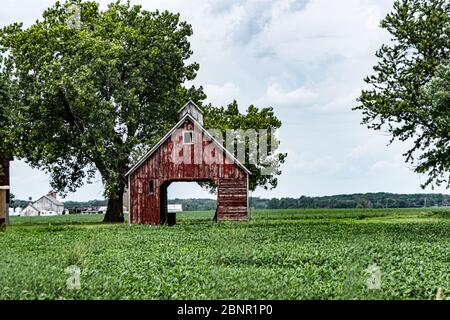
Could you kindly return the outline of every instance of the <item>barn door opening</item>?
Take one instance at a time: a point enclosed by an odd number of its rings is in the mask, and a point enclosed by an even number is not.
[[[176,220],[172,212],[169,212],[168,207],[168,188],[170,184],[170,182],[166,182],[160,186],[160,222],[162,225],[166,224],[170,225],[170,226],[175,224]]]
[[[174,225],[176,224],[178,220],[185,222],[211,222],[214,218],[217,206],[217,199],[216,195],[211,193],[203,188],[195,181],[171,181],[163,184],[160,188],[160,208],[161,214],[160,218],[161,224]]]

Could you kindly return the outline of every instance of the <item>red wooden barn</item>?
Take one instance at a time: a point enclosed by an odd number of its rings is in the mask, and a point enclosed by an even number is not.
[[[216,221],[231,220],[248,221],[248,180],[250,172],[203,127],[203,113],[196,104],[189,100],[179,111],[180,120],[127,174],[128,179],[130,223],[137,224],[175,224],[175,216],[167,212],[167,188],[173,182],[202,182],[206,181],[214,183],[217,189],[217,198]]]

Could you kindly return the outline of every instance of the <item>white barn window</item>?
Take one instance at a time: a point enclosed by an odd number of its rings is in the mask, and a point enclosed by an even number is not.
[[[183,134],[183,143],[186,144],[192,144],[194,143],[193,138],[193,131],[184,131]]]

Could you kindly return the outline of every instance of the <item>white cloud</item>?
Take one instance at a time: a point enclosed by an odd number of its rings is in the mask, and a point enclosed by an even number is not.
[[[379,135],[372,135],[366,140],[361,144],[354,147],[351,151],[347,156],[350,161],[357,161],[363,158],[371,157],[379,155],[388,150],[387,145],[389,139],[387,137]]]
[[[391,5],[391,1],[359,0],[333,1],[325,0],[310,0],[303,10],[292,11],[289,6],[283,5],[274,6],[272,10],[272,18],[263,35],[266,45],[274,50],[280,58],[296,61],[315,62],[325,61],[334,57],[340,57],[353,58],[366,55],[368,51],[377,48],[381,33],[377,29],[379,22],[386,12],[387,4]]]
[[[267,88],[265,96],[261,98],[260,103],[272,105],[277,106],[301,106],[310,105],[316,101],[318,97],[317,93],[310,89],[303,87],[298,88],[291,91],[287,91],[283,90],[279,84],[275,83],[274,84],[270,84]]]
[[[181,13],[181,19],[192,24],[194,33],[190,40],[194,54],[192,59],[201,65],[195,84],[204,86],[209,102],[224,106],[236,98],[241,107],[251,104],[259,106],[271,105],[283,124],[281,131],[281,146],[288,154],[278,188],[270,193],[259,191],[253,194],[269,197],[291,196],[374,191],[419,192],[420,178],[404,164],[402,154],[408,147],[404,144],[386,146],[388,138],[361,126],[359,113],[351,111],[363,86],[363,78],[372,72],[372,67],[376,62],[375,51],[390,38],[387,32],[379,28],[379,21],[392,8],[393,0],[347,0],[343,1],[321,0],[246,0],[224,1],[217,0],[169,1],[163,0],[143,1],[133,0],[149,10],[164,9]],[[7,0],[1,5],[0,26],[17,20],[31,23],[36,20],[44,8],[51,5],[52,1]],[[13,181],[20,196],[38,195],[48,190],[48,177],[19,165],[14,165]],[[82,189],[70,198],[86,199],[98,197],[102,192],[101,182]],[[102,8],[111,1],[101,0]],[[182,196],[182,190],[176,189],[176,196]],[[31,184],[25,181],[36,181]]]
[[[326,176],[333,176],[337,172],[342,169],[344,164],[339,162],[337,159],[329,155],[325,155],[321,157],[313,156],[311,155],[308,157],[301,156],[292,163],[293,171],[303,176],[310,176],[312,177],[317,175]]]
[[[215,105],[225,105],[231,102],[231,100],[238,98],[240,93],[239,89],[237,85],[231,82],[227,82],[223,85],[218,85],[208,84],[204,85],[204,90],[207,95],[207,101],[212,103]]]
[[[400,168],[398,164],[389,161],[383,160],[382,160],[373,164],[369,169],[369,174],[374,176],[385,175],[390,172],[397,170]]]

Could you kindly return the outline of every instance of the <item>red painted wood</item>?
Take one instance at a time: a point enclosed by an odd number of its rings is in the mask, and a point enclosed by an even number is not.
[[[244,221],[248,219],[248,202],[247,173],[230,159],[226,155],[221,149],[216,147],[201,131],[196,129],[191,121],[187,120],[176,132],[175,136],[169,137],[158,149],[130,175],[130,222],[134,224],[160,224],[160,188],[163,184],[178,181],[211,181],[217,185],[217,221],[232,220]],[[183,145],[183,130],[194,130],[194,145]],[[173,155],[178,155],[185,158],[187,163],[179,163]],[[153,181],[153,193],[149,189],[149,181]],[[215,159],[217,163],[212,163],[207,159]]]

